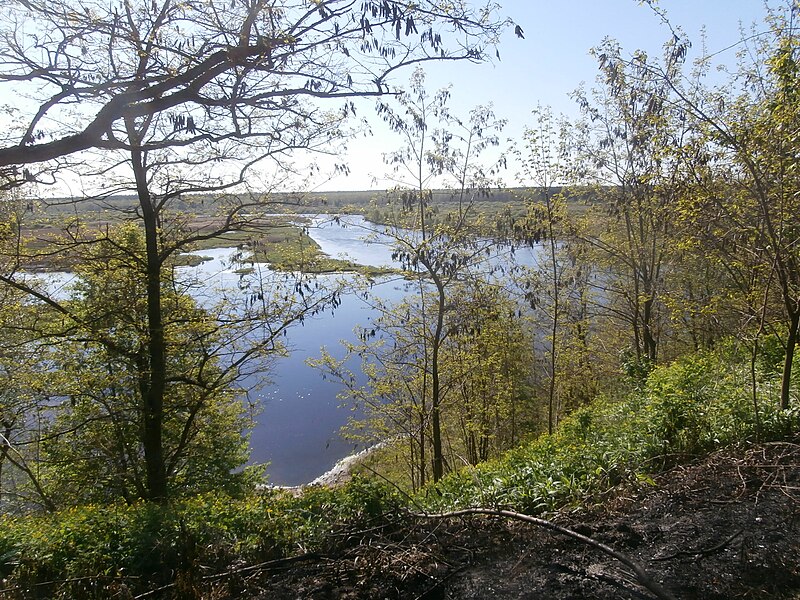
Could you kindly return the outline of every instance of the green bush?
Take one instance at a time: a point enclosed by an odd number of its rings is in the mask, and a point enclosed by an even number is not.
[[[339,489],[311,488],[299,497],[277,490],[269,490],[238,499],[219,494],[206,494],[164,506],[150,503],[81,506],[51,514],[41,514],[18,517],[0,516],[0,574],[6,581],[8,598],[109,598],[124,585],[130,590],[144,590],[172,583],[174,597],[190,598],[199,593],[203,575],[224,572],[234,565],[255,563],[280,557],[299,548],[309,550],[323,548],[331,532],[346,525],[352,526],[374,520],[396,510],[397,502],[394,494],[378,483],[362,479],[355,479]]]
[[[174,504],[87,505],[51,514],[0,517],[0,573],[8,598],[105,598],[122,594],[123,586],[134,594],[168,583],[174,598],[197,598],[204,588],[203,575],[225,572],[236,565],[257,563],[300,551],[328,550],[350,536],[330,534],[371,528],[408,505],[408,500],[383,484],[367,478],[356,478],[339,488],[312,487],[299,496],[273,489],[235,498],[217,492],[178,500]],[[652,475],[679,461],[725,445],[759,439],[778,439],[799,428],[800,412],[796,403],[790,411],[779,410],[779,375],[770,369],[756,371],[756,396],[753,400],[749,359],[722,345],[715,353],[699,353],[653,369],[646,378],[615,398],[601,398],[569,415],[552,436],[545,435],[490,462],[456,471],[412,500],[414,509],[443,510],[473,506],[508,507],[534,515],[601,498],[614,484],[639,485],[652,482]]]
[[[652,481],[651,475],[672,464],[719,447],[743,441],[777,439],[798,428],[800,409],[780,410],[774,369],[757,372],[757,416],[750,384],[749,361],[734,348],[722,345],[717,351],[688,355],[669,365],[656,367],[617,398],[602,398],[574,412],[560,424],[556,433],[510,452],[500,459],[449,475],[436,486],[424,490],[421,499],[432,511],[471,506],[510,507],[533,515],[585,501],[620,483],[635,484]]]

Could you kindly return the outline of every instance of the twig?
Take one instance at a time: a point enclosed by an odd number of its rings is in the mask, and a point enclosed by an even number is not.
[[[721,542],[709,548],[693,550],[681,550],[668,556],[654,558],[655,561],[664,561],[673,559],[682,556],[707,556],[726,547],[730,542],[743,533],[743,529],[739,529],[733,534]]]
[[[315,553],[309,553],[290,557],[268,561],[253,565],[231,570],[221,573],[205,576],[201,580],[205,582],[218,580],[234,575],[257,571],[264,570],[297,562],[319,558],[319,555]],[[175,587],[175,582],[160,587],[149,590],[134,597],[134,600],[141,600]]]
[[[258,564],[243,567],[221,573],[205,576],[201,579],[204,581],[212,581],[224,578],[233,575],[255,571],[266,570],[276,567],[304,561],[317,559],[321,556],[316,553],[307,553],[305,554],[263,562]]]
[[[675,600],[674,596],[653,579],[641,565],[628,556],[615,550],[608,545],[547,520],[507,510],[482,508],[471,508],[446,513],[432,514],[417,514],[413,516],[424,519],[445,519],[469,515],[476,515],[480,514],[507,518],[530,523],[549,530],[557,532],[582,542],[595,548],[614,558],[632,570],[635,574],[639,583],[661,600]]]
[[[121,576],[97,575],[95,576],[86,576],[40,582],[31,583],[24,586],[17,586],[0,589],[0,594],[21,590],[32,587],[42,587],[60,585],[90,581],[106,580],[109,581],[120,581],[125,582],[133,580],[139,580],[140,576]]]
[[[784,441],[774,441],[772,442],[766,442],[762,445],[769,446],[786,446],[796,448],[800,448],[800,444]]]
[[[167,584],[158,588],[153,589],[143,593],[134,597],[134,600],[140,600],[154,595],[158,593],[166,590],[171,588],[175,586],[175,582]]]

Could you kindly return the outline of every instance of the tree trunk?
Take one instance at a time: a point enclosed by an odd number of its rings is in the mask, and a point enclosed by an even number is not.
[[[444,328],[445,292],[444,287],[439,277],[434,274],[434,281],[436,285],[438,294],[438,305],[436,325],[433,338],[432,359],[432,404],[431,411],[433,466],[433,482],[439,481],[444,476],[444,463],[441,433],[440,414],[441,395],[439,369],[439,352],[442,340],[442,335]]]
[[[548,194],[547,202],[550,260],[550,267],[552,271],[553,298],[550,359],[550,380],[548,388],[548,434],[552,435],[555,429],[557,418],[556,394],[558,359],[558,342],[557,337],[560,324],[559,320],[561,308],[560,303],[560,286],[557,256],[557,252],[553,222],[554,218],[550,199]]]
[[[790,404],[791,378],[794,353],[798,339],[798,328],[800,325],[800,312],[793,312],[790,316],[790,325],[787,339],[783,372],[782,376],[781,395],[780,400],[781,409],[785,410],[789,408]]]
[[[644,345],[644,353],[650,363],[655,364],[657,357],[657,340],[653,333],[653,308],[654,300],[651,294],[645,301],[643,307],[642,337]]]
[[[161,299],[161,262],[158,249],[158,217],[149,192],[142,151],[134,147],[131,154],[139,202],[145,229],[146,255],[146,265],[147,324],[148,336],[146,349],[149,368],[147,375],[147,384],[143,390],[142,440],[147,480],[147,500],[164,501],[167,496],[167,480],[162,438],[163,428],[163,409],[166,373],[166,348],[162,318]]]

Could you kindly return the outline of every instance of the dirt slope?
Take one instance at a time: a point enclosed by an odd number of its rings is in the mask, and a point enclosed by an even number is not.
[[[639,561],[668,590],[679,599],[800,598],[800,445],[783,443],[719,452],[698,463],[673,470],[658,478],[656,487],[616,493],[592,509],[558,516],[557,522],[607,544]],[[629,599],[653,598],[619,562],[579,542],[529,525],[485,517],[469,517],[445,521],[399,519],[393,525],[360,532],[339,532],[328,554],[282,566],[242,582],[249,598],[295,598],[344,599],[389,598],[466,600],[515,598],[568,599],[588,598]]]

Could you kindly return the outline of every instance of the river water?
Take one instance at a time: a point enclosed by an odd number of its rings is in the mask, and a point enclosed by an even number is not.
[[[324,285],[334,286],[340,282],[346,283],[340,305],[332,312],[326,312],[289,329],[286,340],[290,350],[289,356],[277,360],[270,373],[251,376],[241,384],[251,390],[249,399],[261,407],[256,424],[251,433],[251,462],[268,463],[267,472],[270,482],[277,485],[297,485],[311,481],[334,466],[337,461],[361,449],[339,436],[341,428],[353,414],[337,397],[342,386],[331,379],[323,379],[321,372],[306,364],[307,358],[319,358],[321,346],[325,346],[335,356],[342,354],[340,340],[356,341],[354,327],[367,324],[374,313],[369,305],[354,293],[347,293],[355,275],[340,276],[322,275],[316,278]],[[328,255],[365,265],[388,266],[392,264],[390,246],[386,237],[364,241],[369,232],[364,218],[356,216],[333,221],[319,216],[312,219],[309,234]],[[196,252],[212,259],[197,266],[182,268],[184,277],[203,281],[211,300],[219,289],[234,290],[240,278],[231,259],[236,250],[231,247]],[[370,293],[389,300],[400,300],[405,293],[406,282],[396,277],[377,279]],[[202,292],[192,292],[197,297],[202,301]]]
[[[339,460],[362,449],[340,437],[341,428],[353,414],[337,397],[342,387],[335,381],[323,378],[321,372],[307,364],[307,359],[320,357],[320,349],[323,345],[335,356],[342,356],[341,340],[357,341],[353,329],[358,325],[367,326],[372,317],[377,316],[369,305],[356,293],[342,293],[340,305],[333,311],[325,312],[289,329],[286,339],[290,352],[288,357],[277,359],[271,372],[251,375],[240,384],[249,391],[249,399],[261,409],[250,437],[252,463],[268,463],[267,472],[270,483],[278,485],[297,485],[309,482],[331,469]],[[361,216],[346,216],[334,221],[329,217],[312,217],[308,232],[326,254],[336,258],[344,258],[363,265],[393,266],[391,240],[385,236],[372,234],[370,225]],[[195,253],[210,259],[195,267],[180,267],[179,279],[192,283],[191,294],[201,303],[214,303],[223,293],[235,301],[241,276],[235,271],[242,266],[233,260],[236,248],[218,248]],[[391,276],[376,280],[369,293],[389,301],[399,301],[405,296],[408,283],[402,278]],[[318,283],[333,286],[342,282],[352,290],[359,275],[317,275]],[[73,276],[68,273],[51,273],[46,276],[50,290],[66,288]],[[515,254],[517,263],[532,263],[535,251],[526,250]],[[502,264],[510,259],[502,252],[493,251],[490,261]],[[270,277],[267,265],[256,265],[256,269]]]
[[[290,329],[287,336],[291,355],[278,360],[270,373],[252,376],[242,384],[254,388],[250,398],[262,408],[251,434],[251,462],[268,463],[267,472],[270,482],[277,485],[297,485],[309,482],[331,469],[338,461],[361,449],[340,437],[340,429],[353,414],[337,397],[342,387],[336,381],[323,378],[320,372],[307,364],[307,358],[318,358],[323,345],[336,357],[342,356],[341,340],[356,341],[353,329],[358,325],[366,326],[376,314],[356,293],[343,293],[341,303],[333,313],[327,312]],[[328,217],[312,217],[308,233],[330,257],[347,259],[362,265],[393,266],[391,238],[374,233],[374,226],[360,216],[344,216],[335,220]],[[235,289],[239,277],[230,261],[235,249],[217,249],[198,252],[213,259],[193,268],[186,268],[185,275],[203,281],[206,289]],[[407,282],[397,276],[377,279],[369,294],[391,301],[400,301],[406,293]],[[522,249],[513,253],[516,264],[535,264],[536,250]],[[487,260],[496,265],[504,265],[511,260],[509,253],[495,248]],[[334,286],[337,281],[353,282],[357,275],[339,276],[321,275],[317,280]]]

